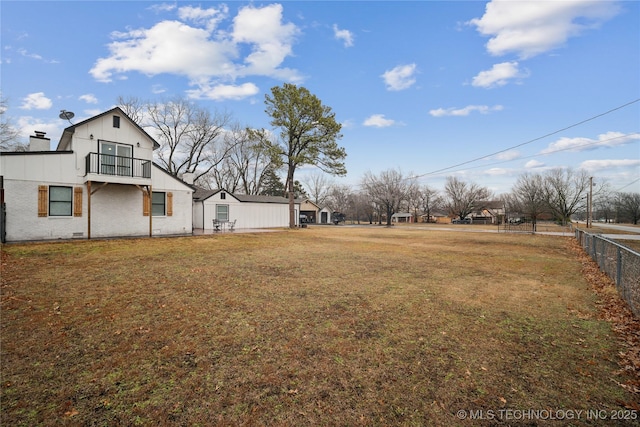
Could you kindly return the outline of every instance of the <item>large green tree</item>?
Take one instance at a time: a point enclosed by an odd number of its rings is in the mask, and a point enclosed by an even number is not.
[[[295,193],[294,178],[295,170],[304,165],[313,165],[328,173],[335,175],[346,175],[346,168],[344,162],[346,151],[336,143],[341,137],[341,125],[336,120],[331,108],[322,104],[321,100],[314,95],[310,93],[308,89],[291,84],[286,83],[280,87],[273,87],[270,94],[265,95],[266,112],[271,118],[271,125],[279,131],[276,138],[263,138],[263,142],[274,160],[279,162],[287,171],[285,184],[289,199],[290,227],[295,228],[295,209],[294,199]]]

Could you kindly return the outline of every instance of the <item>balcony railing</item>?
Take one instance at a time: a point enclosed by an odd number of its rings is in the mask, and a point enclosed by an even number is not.
[[[115,176],[141,178],[151,178],[151,161],[149,160],[96,153],[89,153],[86,157],[86,173]]]

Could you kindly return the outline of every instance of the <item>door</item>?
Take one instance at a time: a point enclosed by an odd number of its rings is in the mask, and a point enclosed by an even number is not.
[[[110,142],[101,142],[100,149],[100,157],[101,173],[105,174],[123,176],[132,176],[132,147],[127,145],[123,145]]]

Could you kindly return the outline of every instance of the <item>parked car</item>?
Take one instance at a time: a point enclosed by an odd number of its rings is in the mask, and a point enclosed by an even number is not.
[[[336,225],[337,225],[341,222],[344,222],[346,217],[345,214],[338,212],[333,212],[332,215],[332,222]]]
[[[471,220],[467,218],[463,218],[465,219],[456,219],[452,221],[452,224],[471,224]]]

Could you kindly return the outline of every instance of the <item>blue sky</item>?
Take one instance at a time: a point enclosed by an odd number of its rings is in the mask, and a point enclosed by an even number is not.
[[[55,147],[67,122],[58,118],[61,109],[75,112],[74,123],[113,107],[119,96],[158,101],[176,96],[189,97],[206,108],[229,111],[240,124],[258,128],[270,128],[263,97],[274,87],[289,82],[304,86],[334,110],[343,126],[340,145],[346,148],[348,176],[333,181],[357,187],[365,173],[398,168],[404,175],[419,175],[419,182],[440,189],[447,175],[487,186],[497,194],[507,192],[520,174],[558,167],[585,168],[597,181],[609,183],[613,190],[640,193],[640,2],[634,1],[350,1],[217,2],[85,1],[5,1],[0,2],[1,26],[1,89],[10,106],[6,114],[22,132],[24,143],[34,130],[46,131]],[[295,178],[303,181],[313,168],[299,170]]]

